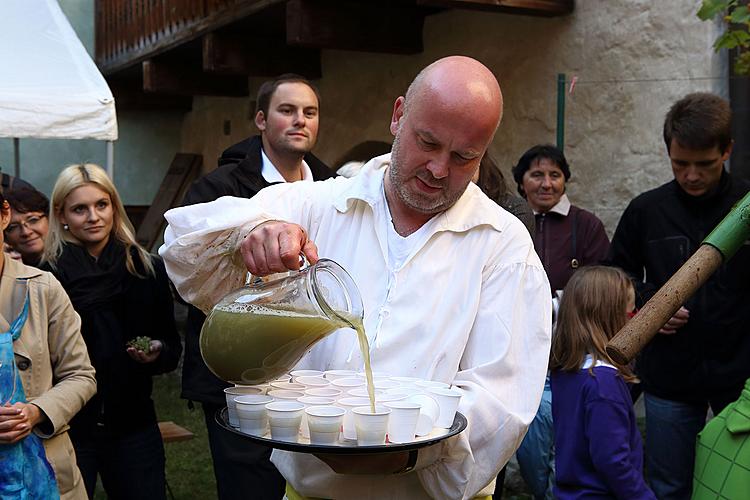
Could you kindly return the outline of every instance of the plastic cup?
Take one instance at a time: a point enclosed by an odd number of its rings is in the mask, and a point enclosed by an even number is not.
[[[313,396],[304,396],[296,399],[297,401],[304,404],[306,408],[311,406],[328,405],[332,405],[336,401],[332,398],[321,397]],[[307,415],[303,412],[302,420],[300,428],[300,432],[303,437],[308,438],[310,437],[307,424]]]
[[[406,401],[420,404],[421,407],[415,432],[417,436],[425,436],[431,433],[440,411],[439,405],[433,397],[423,394],[417,394],[407,398]]]
[[[305,396],[304,392],[300,391],[287,390],[277,389],[267,391],[269,393],[267,394],[277,400],[287,400],[296,401],[300,397]]]
[[[373,385],[376,390],[384,390],[396,388],[400,386],[399,382],[386,378],[382,379],[378,379],[374,380]]]
[[[236,406],[240,430],[245,433],[262,437],[266,434],[268,426],[268,420],[267,411],[265,407],[266,404],[273,402],[273,398],[269,396],[256,394],[257,395],[242,395],[234,397],[234,402]]]
[[[403,386],[390,389],[386,389],[383,393],[391,395],[392,394],[397,395],[414,396],[412,395],[422,394],[422,390],[416,387],[412,386]]]
[[[424,380],[419,381],[415,382],[415,386],[420,388],[426,393],[429,388],[437,387],[438,388],[450,388],[450,384],[444,383],[444,382]]]
[[[417,382],[422,380],[422,379],[414,377],[393,376],[388,379],[390,380],[398,382],[401,386],[406,387],[414,387]]]
[[[421,408],[421,404],[405,401],[384,402],[384,406],[391,409],[391,413],[388,423],[388,440],[393,443],[406,443],[415,440],[416,428]]]
[[[442,428],[449,428],[452,426],[462,393],[455,389],[449,389],[438,387],[428,388],[428,393],[436,400],[439,406],[439,415],[435,423],[435,427]]]
[[[343,430],[342,434],[344,439],[351,440],[357,440],[356,431],[352,409],[358,407],[365,405],[369,405],[369,399],[365,398],[351,397],[343,398],[336,401],[336,405],[346,410],[343,421]]]
[[[347,391],[355,388],[367,385],[365,379],[358,377],[345,377],[343,378],[339,378],[331,381],[331,385],[343,391]]]
[[[380,371],[372,371],[373,381],[382,379],[386,379],[390,377],[388,373]],[[357,372],[356,377],[362,378],[362,379],[366,380],[366,372],[362,371],[363,372]]]
[[[252,387],[260,389],[262,392],[262,394],[266,394],[270,387],[270,383],[256,384],[251,385],[243,384],[239,384],[235,383],[233,387]]]
[[[335,444],[338,440],[344,416],[346,412],[343,408],[327,405],[311,406],[305,409],[305,413],[307,418],[308,431],[311,444]]]
[[[231,426],[236,428],[240,427],[236,409],[234,398],[237,396],[248,394],[262,394],[262,390],[260,388],[250,387],[228,387],[224,389],[227,406],[228,419]]]
[[[374,414],[369,406],[362,406],[353,408],[352,412],[354,416],[357,444],[359,446],[368,446],[385,444],[386,437],[391,409],[384,406],[377,405]]]
[[[295,370],[290,372],[291,377],[293,382],[298,382],[297,379],[304,376],[312,376],[323,377],[324,372],[317,370]]]
[[[302,384],[306,388],[323,387],[329,386],[331,382],[325,379],[321,376],[300,376],[295,379],[297,384]]]
[[[324,377],[328,380],[334,380],[339,378],[352,377],[356,377],[356,372],[353,370],[329,370],[324,372]]]
[[[275,381],[270,384],[272,389],[290,390],[299,391],[304,391],[305,385],[299,383],[291,382],[283,382]]]
[[[369,398],[369,393],[366,386],[363,386],[347,391],[348,396],[355,397],[360,397]],[[375,390],[376,400],[378,395],[383,393],[383,391]]]
[[[274,401],[266,405],[270,427],[272,439],[282,441],[297,442],[304,408],[304,404],[296,401]]]
[[[335,387],[326,386],[328,387],[315,388],[311,388],[305,389],[304,394],[308,396],[329,397],[336,399],[340,397],[344,392],[340,389]]]

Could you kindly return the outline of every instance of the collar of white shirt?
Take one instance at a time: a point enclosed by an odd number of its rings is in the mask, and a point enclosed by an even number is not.
[[[490,226],[497,231],[501,231],[508,223],[506,216],[512,216],[500,208],[482,193],[480,189],[473,183],[469,183],[466,190],[456,203],[447,210],[436,216],[433,232],[446,231],[463,232],[482,225]],[[366,202],[375,210],[379,209],[379,204],[385,202],[381,193],[386,167],[390,165],[390,153],[374,158],[365,164],[358,175],[350,179],[345,188],[334,195],[333,204],[338,211],[343,213],[351,209],[355,201],[360,200]]]
[[[559,214],[563,216],[567,216],[570,210],[571,204],[566,194],[563,194],[557,204],[550,209],[548,213],[554,212]],[[534,215],[538,215],[540,212],[533,210]]]
[[[269,183],[287,182],[283,176],[261,148],[262,163],[261,176]],[[303,159],[302,164],[302,170],[303,176],[302,181],[313,181],[313,175],[307,163]]]

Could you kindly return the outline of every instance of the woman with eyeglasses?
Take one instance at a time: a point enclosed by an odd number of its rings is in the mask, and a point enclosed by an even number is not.
[[[33,188],[22,187],[17,189],[9,190],[4,194],[11,208],[11,217],[10,222],[4,232],[5,242],[13,252],[17,252],[24,264],[37,267],[41,260],[44,249],[44,240],[48,232],[49,226],[48,222],[49,200],[45,195]]]
[[[53,189],[49,219],[50,226],[42,263],[61,281],[81,319],[81,330],[96,372],[98,392],[71,423],[71,436],[89,497],[93,498],[97,476],[101,477],[104,489],[110,498],[166,500],[165,455],[151,393],[152,376],[175,370],[182,349],[173,316],[173,300],[163,262],[138,244],[116,188],[103,169],[95,164],[70,165],[60,173]],[[134,347],[130,342],[138,337],[151,338],[144,346]]]

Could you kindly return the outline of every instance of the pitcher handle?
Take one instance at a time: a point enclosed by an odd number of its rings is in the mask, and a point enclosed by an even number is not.
[[[266,282],[289,276],[302,270],[309,266],[309,263],[304,254],[300,253],[299,255],[300,269],[296,271],[292,270],[280,273],[276,273],[263,277],[257,277],[248,272],[247,273],[245,282],[245,286],[259,286]]]

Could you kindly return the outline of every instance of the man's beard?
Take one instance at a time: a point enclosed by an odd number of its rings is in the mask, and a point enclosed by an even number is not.
[[[461,189],[455,192],[448,192],[447,179],[437,179],[426,169],[413,173],[428,178],[430,186],[440,186],[443,190],[436,199],[422,195],[409,189],[401,169],[401,159],[400,128],[393,141],[390,164],[388,171],[390,181],[398,197],[406,206],[415,211],[427,214],[436,214],[444,211],[453,206],[462,195],[468,183]]]

